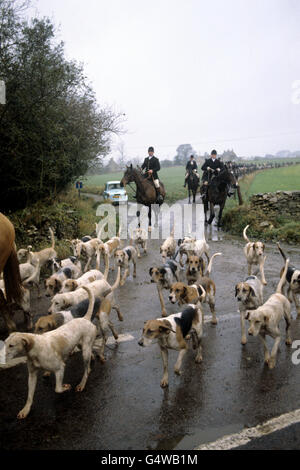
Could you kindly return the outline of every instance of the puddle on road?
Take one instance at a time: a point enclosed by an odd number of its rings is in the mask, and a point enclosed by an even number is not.
[[[223,240],[224,232],[219,228],[215,225],[207,225],[205,229],[205,237],[207,241],[221,241]]]
[[[160,439],[157,444],[156,450],[192,450],[202,445],[207,443],[216,441],[224,436],[239,432],[244,428],[244,424],[232,424],[227,426],[214,427],[196,430],[185,435],[177,436],[178,437]]]

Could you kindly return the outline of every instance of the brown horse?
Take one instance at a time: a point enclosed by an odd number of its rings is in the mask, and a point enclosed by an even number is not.
[[[151,205],[155,205],[157,197],[155,187],[153,182],[149,178],[145,178],[140,169],[138,168],[133,168],[131,164],[130,166],[127,166],[122,179],[120,183],[121,187],[125,187],[128,183],[133,182],[136,184],[136,198],[137,202],[145,206],[149,207],[148,215],[149,225],[149,229],[151,226]],[[160,188],[161,194],[163,199],[165,198],[165,190],[164,186],[160,181]],[[163,202],[163,200],[159,203],[159,207]],[[158,214],[156,212],[156,219]]]
[[[6,299],[5,299],[1,290],[0,299],[0,310],[4,317],[9,331],[15,330],[16,326],[11,317],[11,311],[10,306],[12,302],[19,303],[21,302],[23,293],[18,261],[15,246],[15,231],[11,222],[0,212],[0,274],[3,272],[4,283]]]

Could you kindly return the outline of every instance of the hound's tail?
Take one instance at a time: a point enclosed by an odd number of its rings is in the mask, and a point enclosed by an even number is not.
[[[108,277],[109,267],[109,257],[107,253],[106,252],[104,256],[105,260],[105,265],[104,278],[106,281]]]
[[[277,293],[283,294],[282,289],[283,285],[285,281],[288,268],[289,260],[290,259],[286,259],[285,264],[284,270],[281,277],[277,287],[276,292]]]
[[[88,309],[84,317],[82,317],[88,320],[91,320],[92,315],[94,307],[95,299],[95,297],[93,291],[87,286],[82,286],[82,288],[88,292],[89,304]]]
[[[287,257],[286,259],[286,256],[282,250],[280,246],[279,242],[276,243],[279,250],[284,260],[286,261]]]
[[[243,236],[245,240],[249,243],[251,243],[246,234],[247,228],[248,230],[249,225],[248,225],[244,228],[243,232]]]
[[[118,270],[117,277],[115,282],[111,288],[112,292],[113,291],[119,286],[121,276],[120,272],[121,274],[121,270],[120,266],[118,266]]]
[[[223,255],[221,254],[223,253],[216,253],[214,254],[213,254],[209,262],[205,275],[209,277],[211,272],[212,266],[212,264],[214,257],[219,256]]]
[[[118,233],[117,237],[119,237],[119,239],[121,234],[122,228],[122,224],[120,221]]]
[[[55,245],[55,239],[53,231],[50,226],[49,229],[51,235],[51,239],[52,243],[51,248],[54,249]]]

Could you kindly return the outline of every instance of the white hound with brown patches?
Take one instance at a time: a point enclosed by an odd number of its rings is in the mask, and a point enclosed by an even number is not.
[[[160,247],[160,253],[162,257],[163,262],[165,263],[167,259],[167,257],[172,258],[174,257],[176,249],[176,242],[174,238],[174,226],[173,228],[170,235],[163,243]]]
[[[97,333],[97,328],[90,321],[94,305],[94,297],[93,293],[89,288],[85,286],[87,292],[90,300],[90,304],[87,312],[84,318],[80,318],[74,319],[55,330],[40,335],[27,333],[12,333],[5,341],[6,361],[10,360],[18,356],[26,356],[29,376],[28,379],[28,395],[26,403],[24,407],[18,414],[18,419],[24,419],[30,411],[36,387],[38,372],[40,369],[53,372],[56,378],[56,382],[55,393],[62,393],[71,389],[71,384],[63,384],[64,373],[67,359],[77,345],[81,345],[84,365],[84,371],[81,382],[76,386],[76,391],[82,391],[85,387],[90,370],[90,364],[93,345],[95,341]]]
[[[271,295],[267,301],[261,306],[254,310],[247,310],[245,317],[251,323],[247,333],[252,336],[259,336],[263,343],[264,347],[264,360],[270,369],[274,368],[276,364],[276,357],[281,338],[281,333],[279,328],[279,324],[282,319],[285,319],[286,325],[286,344],[290,346],[292,342],[290,334],[291,322],[291,306],[289,301],[282,293],[282,289],[287,271],[289,261],[287,258],[285,265],[285,267],[275,293]],[[274,340],[273,348],[270,355],[265,338],[267,335],[271,336]]]
[[[194,237],[190,236],[187,236],[183,239],[178,241],[180,258],[179,262],[182,267],[184,266],[182,261],[184,253],[188,259],[190,255],[195,255],[202,258],[205,253],[208,264],[210,260],[209,255],[209,246],[206,241],[205,236],[202,240],[198,240]]]
[[[161,306],[163,316],[167,316],[167,313],[165,307],[163,296],[163,289],[169,290],[174,280],[179,281],[178,275],[179,267],[177,263],[173,260],[169,260],[162,266],[156,267],[152,267],[148,270],[151,277],[151,282],[156,283],[157,287],[158,294]]]
[[[84,242],[80,240],[77,241],[75,248],[76,256],[79,257],[83,254],[84,254],[88,257],[86,264],[84,268],[84,272],[87,272],[91,263],[93,258],[96,258],[97,252],[99,246],[102,242],[97,238],[92,239]]]
[[[49,314],[53,314],[62,311],[66,310],[87,298],[87,293],[83,286],[74,291],[56,294],[52,299],[52,302],[48,311]],[[114,292],[119,285],[120,281],[120,268],[118,268],[117,279],[112,287],[105,279],[95,281],[88,284],[89,288],[92,290],[95,297],[107,297],[111,302],[113,310],[114,309],[117,311],[119,318],[122,317],[119,307],[116,302],[114,296]]]
[[[46,248],[37,252],[32,252],[32,246],[28,246],[27,249],[20,249],[17,253],[19,261],[21,260],[23,256],[27,256],[27,262],[29,262],[35,266],[36,266],[39,260],[40,264],[40,268],[41,268],[48,262],[52,260],[57,257],[57,253],[55,249],[55,240],[53,231],[50,227],[49,230],[51,235],[51,239],[52,243],[50,248]]]
[[[200,306],[190,305],[180,313],[170,315],[166,318],[160,318],[147,321],[144,326],[141,338],[138,343],[141,346],[148,346],[154,342],[158,342],[161,352],[163,363],[163,377],[160,384],[162,388],[168,387],[168,349],[178,350],[179,354],[174,369],[175,374],[180,375],[181,371],[182,360],[188,349],[188,346],[186,341],[187,335],[191,336],[193,343],[193,347],[196,351],[195,363],[200,363],[202,360],[202,349],[201,342],[203,331],[202,314]]]
[[[38,298],[40,298],[41,297],[39,285],[40,277],[40,263],[38,262],[36,266],[32,265],[30,262],[26,262],[19,265],[21,279],[24,286],[26,283],[31,284],[35,286],[38,292]]]
[[[264,285],[268,285],[267,284],[264,273],[264,265],[266,257],[265,256],[265,247],[264,243],[259,241],[257,242],[251,242],[248,238],[246,234],[247,230],[249,226],[248,224],[243,231],[243,237],[247,243],[243,250],[247,260],[248,270],[249,277],[252,273],[252,265],[258,265],[260,270],[261,280]]]
[[[134,245],[137,251],[138,257],[139,258],[141,258],[140,247],[143,249],[144,253],[147,253],[147,248],[148,234],[146,230],[142,228],[139,227],[134,230],[132,234],[132,238],[134,242]]]
[[[257,308],[263,304],[263,284],[257,277],[252,275],[246,278],[245,281],[237,283],[235,287],[235,296],[237,299],[239,308],[241,325],[241,344],[245,345],[247,342],[246,334],[245,317],[247,310],[253,310]]]
[[[124,269],[124,272],[120,282],[120,286],[124,285],[126,280],[129,275],[130,267],[129,267],[131,262],[133,266],[133,276],[135,279],[136,275],[137,252],[137,250],[132,246],[130,245],[121,250],[117,250],[114,255],[115,261],[116,264],[122,269]]]

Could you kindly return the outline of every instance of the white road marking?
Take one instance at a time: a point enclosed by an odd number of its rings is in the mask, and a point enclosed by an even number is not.
[[[272,419],[264,423],[251,428],[245,429],[239,433],[228,435],[221,438],[213,442],[202,445],[193,450],[227,450],[232,449],[236,447],[244,445],[251,441],[252,439],[256,439],[267,435],[291,425],[300,422],[300,409],[297,410],[284,414],[278,417]]]

